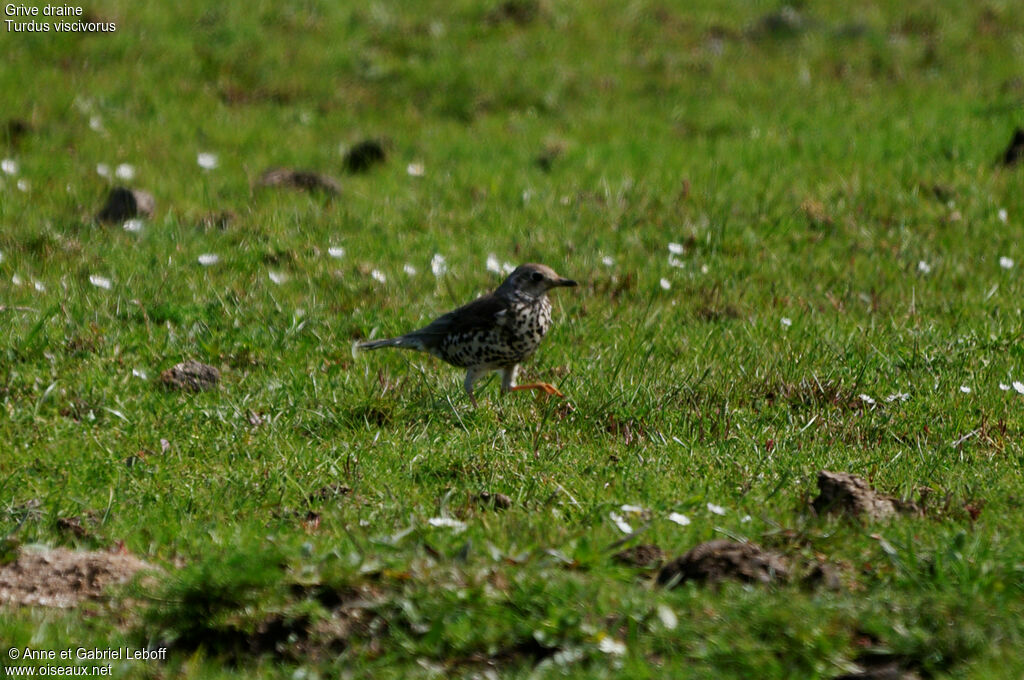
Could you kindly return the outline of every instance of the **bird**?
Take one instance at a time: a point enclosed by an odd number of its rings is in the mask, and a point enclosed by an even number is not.
[[[516,380],[520,364],[533,355],[551,325],[551,304],[546,293],[555,288],[578,286],[577,282],[560,276],[550,267],[543,264],[527,263],[519,266],[492,292],[441,316],[425,327],[397,337],[356,343],[356,350],[371,350],[388,347],[426,352],[453,366],[466,369],[464,388],[473,406],[477,406],[473,385],[490,371],[500,371],[502,394],[518,390],[539,390],[553,396],[564,397],[563,393],[549,383],[539,382],[517,385]]]

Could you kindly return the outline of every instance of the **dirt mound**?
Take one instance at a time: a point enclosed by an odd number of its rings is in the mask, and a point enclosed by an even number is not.
[[[304,190],[311,192],[321,192],[326,194],[335,195],[339,194],[341,190],[339,182],[328,175],[308,170],[288,168],[271,168],[264,172],[258,181],[258,185],[264,187],[286,187]]]
[[[477,502],[480,506],[487,508],[492,508],[496,510],[505,510],[509,509],[513,506],[513,502],[509,496],[501,493],[494,493],[487,491],[483,491],[472,496],[473,500]]]
[[[1024,157],[1024,129],[1016,128],[1010,141],[1002,156],[1001,161],[1003,165],[1009,167],[1017,165]]]
[[[385,162],[387,155],[384,143],[380,140],[368,139],[355,144],[344,156],[343,162],[347,171],[354,174],[366,172],[374,166]]]
[[[29,547],[20,549],[16,560],[0,567],[0,603],[68,608],[73,607],[83,600],[101,598],[106,587],[127,582],[139,571],[155,567],[130,554],[93,551],[74,551],[63,548]]]
[[[764,550],[755,544],[720,539],[699,544],[680,557],[666,564],[658,574],[658,584],[673,587],[689,580],[716,582],[728,579],[733,579],[747,582],[770,583],[788,578],[788,569],[780,556]]]
[[[896,514],[898,506],[893,499],[879,494],[862,478],[846,473],[839,473],[822,470],[818,474],[819,496],[813,500],[813,508],[817,513],[842,512],[857,516],[862,515],[873,521],[886,519]]]
[[[164,371],[159,378],[167,388],[197,392],[212,389],[217,386],[220,379],[220,373],[218,369],[212,366],[204,364],[194,360],[189,360],[178,364]]]
[[[97,215],[97,219],[102,222],[118,222],[137,217],[152,217],[155,209],[155,201],[152,194],[146,191],[119,186],[111,189],[103,206]]]
[[[613,555],[614,562],[628,566],[640,568],[652,568],[660,566],[664,561],[665,557],[665,553],[659,546],[652,544],[642,544],[618,552]]]

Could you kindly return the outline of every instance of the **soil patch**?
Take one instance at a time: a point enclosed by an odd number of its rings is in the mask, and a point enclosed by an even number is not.
[[[153,570],[153,566],[130,554],[95,551],[74,551],[63,548],[30,547],[21,549],[15,560],[0,567],[0,603],[67,608],[74,607],[83,600],[101,598],[107,586],[127,583],[139,570]]]
[[[699,544],[682,556],[666,564],[658,574],[658,584],[673,587],[690,580],[716,583],[727,579],[766,584],[786,580],[788,576],[788,570],[780,555],[766,551],[756,544],[720,539]]]

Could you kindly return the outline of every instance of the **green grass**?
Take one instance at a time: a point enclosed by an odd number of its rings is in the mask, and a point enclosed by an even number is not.
[[[1024,114],[1024,13],[1015,2],[870,2],[845,11],[830,3],[800,3],[800,24],[774,29],[762,22],[774,3],[557,2],[456,3],[138,3],[98,0],[86,10],[119,26],[113,35],[2,34],[4,113],[32,127],[19,141],[0,132],[0,156],[18,161],[18,175],[0,175],[0,523],[15,542],[95,548],[123,545],[166,571],[85,612],[0,607],[3,649],[171,645],[168,661],[114,663],[114,677],[388,677],[477,676],[831,678],[867,649],[894,655],[926,677],[1006,678],[1024,675],[1024,397],[999,385],[1024,380],[1021,172],[995,164]],[[523,376],[556,382],[573,408],[519,394],[500,399],[495,377],[480,383],[481,408],[469,408],[458,372],[425,356],[387,351],[352,357],[354,340],[408,331],[499,283],[484,263],[491,252],[502,262],[542,261],[582,285],[554,293],[556,324]],[[837,592],[791,585],[660,588],[610,558],[622,534],[608,517],[628,503],[651,512],[625,518],[672,557],[712,537],[745,538],[782,553],[799,573],[819,558],[838,566],[845,587]],[[915,500],[930,487],[924,514],[875,525],[811,514],[817,470],[853,471],[888,493]],[[158,210],[138,234],[92,220],[112,182],[96,174],[96,164],[135,166],[133,185],[154,193]],[[252,187],[263,169],[281,164],[338,175],[344,190],[336,199]],[[218,365],[224,378],[218,390],[191,396],[159,388],[159,372],[188,357]],[[363,175],[343,175],[342,150],[365,138],[387,139],[388,161]],[[497,513],[472,500],[481,490],[509,495],[513,508]],[[63,517],[82,517],[83,537],[59,529]],[[220,167],[201,171],[196,153],[216,152]],[[436,516],[464,521],[465,531],[429,525]],[[227,227],[208,226],[208,215],[231,211]],[[448,273],[433,276],[433,255],[446,257]],[[89,283],[93,274],[111,279],[109,291]],[[667,521],[671,511],[688,515],[688,527]],[[548,172],[536,159],[557,149]]]

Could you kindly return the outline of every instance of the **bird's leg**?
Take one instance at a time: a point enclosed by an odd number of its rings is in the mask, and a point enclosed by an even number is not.
[[[518,364],[511,364],[513,365],[501,367],[501,391],[503,394],[507,393],[515,388],[517,374],[519,368]]]
[[[464,388],[474,408],[478,406],[477,402],[474,395],[474,384],[484,373],[484,371],[472,368],[467,370],[464,382]]]
[[[512,387],[511,390],[540,390],[550,395],[565,398],[565,395],[552,385],[544,382],[536,382]]]
[[[505,393],[512,391],[532,389],[542,391],[552,396],[564,397],[566,396],[551,384],[540,382],[516,386],[515,382],[518,369],[518,364],[502,368],[502,392]]]

